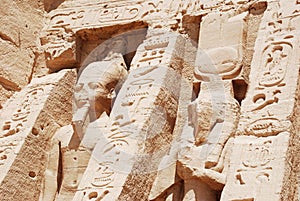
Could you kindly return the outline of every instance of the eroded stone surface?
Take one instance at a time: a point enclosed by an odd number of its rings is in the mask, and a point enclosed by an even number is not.
[[[0,97],[0,105],[3,105],[5,102],[14,92],[19,90],[27,85],[35,75],[43,75],[47,74],[47,71],[40,70],[46,65],[43,65],[42,52],[40,48],[39,35],[42,28],[44,26],[43,21],[44,15],[42,2],[38,1],[34,2],[8,1],[1,1],[0,18],[1,21],[0,26],[0,43],[1,47],[0,54],[0,82],[1,88]],[[37,61],[39,57],[40,63],[37,63]]]
[[[0,112],[0,129],[0,194],[1,200],[33,200],[54,201],[77,200],[96,201],[104,200],[199,201],[232,201],[299,200],[299,127],[299,48],[300,0],[294,0],[186,0],[143,0],[129,1],[105,0],[100,2],[95,0],[46,0],[35,2],[3,1],[0,12]],[[75,85],[75,71],[79,74]],[[29,17],[24,10],[31,12]]]
[[[42,188],[42,181],[44,180],[46,163],[48,159],[47,153],[50,147],[49,143],[55,132],[60,126],[68,124],[71,120],[72,116],[70,112],[72,105],[71,99],[72,95],[72,90],[75,79],[75,72],[70,70],[69,71],[63,70],[64,71],[41,78],[33,79],[31,84],[26,87],[21,91],[15,94],[9,99],[1,113],[1,121],[2,129],[0,138],[1,144],[1,181],[0,192],[2,200],[7,200],[30,199],[37,200],[41,196]]]

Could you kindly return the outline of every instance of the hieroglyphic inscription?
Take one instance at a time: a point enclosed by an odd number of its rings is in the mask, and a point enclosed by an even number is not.
[[[16,138],[15,140],[4,141],[0,141],[0,167],[4,165],[9,158],[11,153],[12,154],[14,153],[14,149],[17,145],[18,147],[19,142]]]
[[[129,173],[132,165],[132,159],[136,153],[139,146],[143,141],[139,135],[142,135],[145,124],[148,120],[153,110],[153,101],[155,101],[155,95],[152,95],[162,88],[158,85],[159,81],[159,77],[152,75],[157,74],[158,68],[146,67],[134,70],[124,85],[119,94],[120,98],[116,102],[111,114],[111,119],[110,132],[104,136],[106,136],[106,142],[102,142],[101,157],[97,159],[98,163],[94,169],[93,177],[90,184],[94,190],[95,198],[100,196],[102,193],[104,199],[109,199],[109,197],[114,195],[109,194],[109,190],[118,186],[118,182],[122,181],[122,175]],[[88,199],[90,194],[85,191],[86,193],[84,199]],[[114,109],[117,105],[118,110]]]
[[[166,52],[167,46],[168,48],[170,37],[166,37],[154,36],[149,38],[138,48],[136,57],[137,59],[132,62],[131,67],[136,68],[149,66],[150,67],[150,71],[158,65],[161,65],[165,63],[163,62],[169,59],[165,57],[169,54]]]
[[[260,136],[262,135],[264,136],[275,135],[282,131],[277,129],[281,127],[281,124],[279,120],[275,118],[271,118],[265,118],[257,120],[249,124],[247,128],[246,129],[247,133]]]
[[[111,162],[103,162],[105,163],[100,163],[95,172],[93,180],[91,183],[93,186],[97,187],[101,187],[109,185],[113,180],[114,178],[114,171],[110,169]]]
[[[264,48],[263,52],[263,56],[264,60],[261,64],[263,67],[263,71],[259,79],[259,85],[256,89],[256,93],[253,97],[254,109],[253,107],[252,111],[260,110],[266,107],[275,103],[279,103],[279,97],[283,90],[282,88],[286,86],[285,77],[289,59],[288,55],[289,56],[293,50],[293,46],[291,42],[290,42],[294,37],[290,35],[285,35],[280,41],[272,42]]]
[[[285,163],[284,159],[288,148],[289,134],[288,132],[282,132],[275,136],[264,137],[244,136],[237,136],[233,142],[229,169],[226,183],[221,197],[221,201],[232,200],[241,200],[247,198],[253,198],[253,200],[264,200],[266,197],[265,191],[269,192],[267,198],[271,200],[280,200],[275,192],[281,191],[282,183],[282,177],[276,176],[283,174],[284,170],[283,166]]]
[[[242,163],[238,169],[237,168],[235,176],[236,182],[236,184],[242,185],[249,185],[254,184],[252,183],[256,181],[261,184],[263,183],[270,182],[270,180],[271,174],[273,169],[271,164],[269,163],[275,158],[272,149],[273,144],[272,140],[266,140],[260,143],[254,143],[250,142],[245,148],[243,152],[245,157],[243,157]]]
[[[118,22],[122,20],[131,20],[135,19],[138,15],[141,9],[139,5],[131,6],[115,6],[107,7],[105,3],[105,5],[97,5],[93,7],[84,8],[76,10],[74,9],[69,9],[61,11],[59,13],[52,15],[50,19],[51,21],[48,31],[53,31],[58,29],[56,28],[62,28],[62,27],[70,29],[82,28],[82,26],[89,26],[102,24],[109,23],[116,21]]]
[[[159,81],[152,78],[151,74],[155,73],[156,68],[149,67],[136,70],[131,75],[124,85],[119,95],[120,99],[116,101],[115,105],[117,105],[118,110],[112,110],[111,117],[110,132],[106,136],[106,141],[102,146],[102,155],[96,168],[91,184],[94,187],[105,190],[109,189],[114,184],[116,175],[121,167],[116,167],[124,157],[131,158],[136,152],[133,147],[137,146],[138,132],[136,131],[141,129],[146,118],[149,118],[149,115],[152,109],[151,104],[151,96],[150,92],[153,87],[154,83]],[[130,164],[123,164],[123,167]],[[159,88],[153,89],[158,90]]]
[[[98,199],[100,195],[104,195],[103,199],[110,200],[115,200],[119,196],[118,192],[127,180],[127,176],[133,171],[139,171],[135,168],[139,163],[135,160],[147,158],[147,162],[151,163],[150,160],[157,162],[156,157],[161,157],[163,151],[167,151],[169,146],[176,117],[180,83],[178,82],[179,74],[167,65],[158,65],[148,64],[144,66],[134,66],[137,68],[131,68],[130,74],[119,92],[113,108],[110,114],[110,119],[109,132],[103,134],[103,140],[99,141],[94,150],[96,157],[89,162],[88,170],[89,174],[84,175],[89,178],[86,183],[80,184],[79,189],[86,189],[75,195],[76,199],[88,199],[88,193],[87,188],[92,188],[96,198]],[[145,62],[141,53],[145,50],[153,51],[153,48],[164,48],[170,44],[180,41],[174,36],[175,40],[171,42],[170,38],[168,36],[158,37],[150,37],[139,47],[143,50],[136,54],[134,61],[138,64]],[[163,145],[152,147],[155,140]],[[168,55],[172,56],[173,52],[171,49]],[[158,58],[150,58],[151,62]],[[109,192],[113,187],[114,193]],[[89,176],[93,170],[92,177]],[[166,58],[166,62],[170,61]],[[140,171],[148,171],[143,169]]]
[[[27,118],[30,113],[31,108],[34,104],[39,102],[38,101],[39,97],[43,94],[43,88],[41,87],[36,87],[38,88],[33,88],[28,91],[25,96],[25,98],[21,103],[19,107],[14,111],[10,119],[10,120],[5,121],[3,125],[2,126],[2,132],[0,136],[0,138],[3,138],[17,134],[24,128],[24,124],[29,120]]]
[[[293,58],[294,46],[296,40],[295,35],[295,30],[291,28],[288,19],[280,18],[280,13],[277,11],[272,11],[272,20],[266,23],[264,29],[266,34],[264,37],[265,42],[262,46],[259,63],[258,63],[260,71],[258,75],[258,79],[254,80],[257,82],[253,92],[252,102],[253,106],[251,110],[252,112],[269,110],[275,106],[280,105],[281,101],[285,98],[284,91],[286,91],[287,81],[286,79],[288,72],[291,59]]]

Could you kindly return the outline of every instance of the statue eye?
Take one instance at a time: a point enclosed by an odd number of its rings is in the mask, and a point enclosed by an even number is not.
[[[91,82],[93,83],[89,83],[88,85],[90,89],[94,89],[101,88],[101,85],[99,83]]]
[[[111,95],[115,90],[114,88],[111,88],[110,91]]]
[[[75,92],[79,92],[83,87],[83,84],[81,83],[79,84],[77,84],[74,88]]]

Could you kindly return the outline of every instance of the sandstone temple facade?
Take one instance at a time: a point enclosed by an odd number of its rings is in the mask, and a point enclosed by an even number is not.
[[[0,12],[0,201],[300,201],[300,0],[294,0],[52,0],[18,1],[1,0]]]

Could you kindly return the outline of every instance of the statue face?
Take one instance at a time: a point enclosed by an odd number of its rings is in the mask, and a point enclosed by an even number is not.
[[[111,60],[105,61],[101,61],[90,63],[82,72],[76,85],[74,95],[76,104],[79,109],[85,106],[86,107],[90,108],[90,118],[92,121],[99,118],[102,113],[105,112],[109,114],[111,109],[111,105],[112,95],[119,82],[122,83],[122,80],[127,76],[126,66],[123,58],[121,54],[117,54],[116,57]]]
[[[116,53],[120,53],[124,54],[126,50],[127,44],[125,39],[121,37],[117,37],[113,39],[113,40],[109,46],[111,47],[110,52]]]
[[[109,113],[111,105],[111,99],[110,97],[111,91],[114,88],[106,82],[105,75],[104,71],[99,73],[99,69],[95,68],[89,68],[87,67],[82,73],[75,87],[74,95],[76,104],[78,108],[82,108],[84,106],[90,105],[90,115],[93,119],[97,118],[104,112]]]

